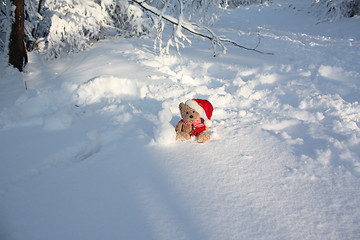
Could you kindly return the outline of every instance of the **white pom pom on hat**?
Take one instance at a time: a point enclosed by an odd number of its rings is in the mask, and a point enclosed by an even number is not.
[[[205,126],[210,127],[212,123],[211,120],[212,114],[214,109],[212,105],[208,100],[198,99],[190,99],[192,100],[188,100],[184,103],[188,106],[192,108],[196,111],[201,115],[205,113],[205,114],[208,119],[204,121]]]

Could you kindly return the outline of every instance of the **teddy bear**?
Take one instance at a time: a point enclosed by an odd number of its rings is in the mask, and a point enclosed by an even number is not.
[[[207,100],[199,99],[190,99],[184,103],[180,103],[179,106],[180,112],[182,119],[180,120],[175,128],[176,134],[176,140],[189,140],[192,136],[196,137],[197,141],[200,143],[204,143],[210,140],[211,137],[209,133],[206,132],[211,125],[211,120],[210,120],[212,116],[213,108],[212,104]],[[205,112],[207,119],[205,120],[201,117]]]

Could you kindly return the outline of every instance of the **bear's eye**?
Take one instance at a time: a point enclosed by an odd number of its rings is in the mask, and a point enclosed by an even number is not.
[[[186,114],[189,114],[187,111]]]
[[[192,112],[195,113],[195,111]]]

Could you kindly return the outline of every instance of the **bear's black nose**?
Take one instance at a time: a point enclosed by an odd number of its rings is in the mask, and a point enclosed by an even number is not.
[[[193,115],[188,116],[191,118],[193,118]]]

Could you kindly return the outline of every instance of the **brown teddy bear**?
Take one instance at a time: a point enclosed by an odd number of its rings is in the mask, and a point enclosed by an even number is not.
[[[184,103],[180,103],[179,107],[182,119],[180,120],[175,128],[176,134],[176,140],[189,140],[192,136],[196,136],[198,143],[203,143],[209,141],[211,137],[206,131],[210,126],[211,124],[210,118],[211,119],[213,108],[212,104],[209,101],[201,99],[191,99],[193,100],[188,100]],[[204,113],[204,111],[208,119],[205,120],[200,116]]]

